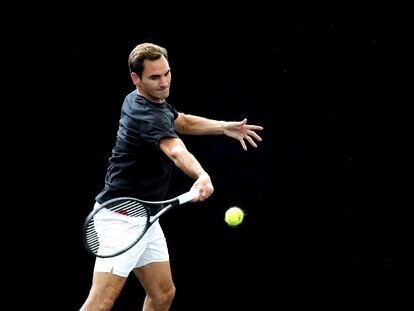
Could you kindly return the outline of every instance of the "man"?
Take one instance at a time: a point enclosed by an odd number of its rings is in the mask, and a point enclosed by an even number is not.
[[[110,199],[121,196],[137,197],[141,199],[159,201],[165,199],[169,186],[173,164],[194,180],[193,188],[199,190],[199,196],[193,201],[202,201],[210,197],[214,190],[210,177],[197,160],[187,149],[176,133],[195,135],[218,135],[223,134],[239,140],[244,150],[247,150],[246,141],[256,148],[255,140],[261,141],[261,138],[255,131],[264,129],[260,126],[248,125],[246,119],[236,122],[219,121],[177,112],[166,100],[169,95],[171,72],[166,48],[150,43],[143,43],[135,47],[130,54],[128,61],[131,79],[136,87],[134,91],[127,95],[122,106],[116,143],[113,149],[105,179],[105,186],[101,193],[97,195],[95,207]],[[175,293],[175,289],[172,277],[166,240],[158,220],[151,227],[140,242],[127,252],[112,258],[97,258],[95,263],[92,286],[81,311],[110,310],[120,293],[131,270],[138,279],[147,293],[143,306],[144,311],[160,311],[169,310]]]

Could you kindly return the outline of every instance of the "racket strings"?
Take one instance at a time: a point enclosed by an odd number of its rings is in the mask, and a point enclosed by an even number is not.
[[[121,252],[126,249],[130,248],[145,230],[149,219],[149,210],[140,202],[129,200],[121,202],[116,202],[109,204],[105,207],[100,209],[91,219],[86,228],[86,235],[85,239],[89,250],[101,257],[108,257]]]
[[[108,210],[122,214],[132,217],[145,217],[148,213],[146,207],[139,202],[130,201],[126,201],[120,204],[116,204],[112,206],[107,207]]]

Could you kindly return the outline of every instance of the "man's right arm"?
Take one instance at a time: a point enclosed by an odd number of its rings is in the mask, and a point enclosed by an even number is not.
[[[163,138],[160,142],[160,148],[171,160],[172,162],[186,174],[196,180],[193,186],[193,188],[199,189],[200,193],[199,200],[201,201],[211,196],[214,190],[210,177],[205,171],[194,155],[189,152],[183,142],[180,138]]]

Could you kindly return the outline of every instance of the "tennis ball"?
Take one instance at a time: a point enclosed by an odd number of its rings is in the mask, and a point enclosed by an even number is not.
[[[243,210],[240,208],[236,206],[232,206],[234,207],[230,207],[225,213],[225,222],[230,226],[235,227],[233,226],[237,226],[243,221],[244,215],[245,215]]]

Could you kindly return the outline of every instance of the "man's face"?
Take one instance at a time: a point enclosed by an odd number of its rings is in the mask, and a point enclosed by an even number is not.
[[[169,92],[171,79],[171,70],[169,66],[168,62],[166,58],[162,56],[162,57],[156,60],[144,60],[144,69],[142,73],[142,78],[138,81],[137,85],[139,93],[151,101],[158,103],[162,103],[169,96]]]

